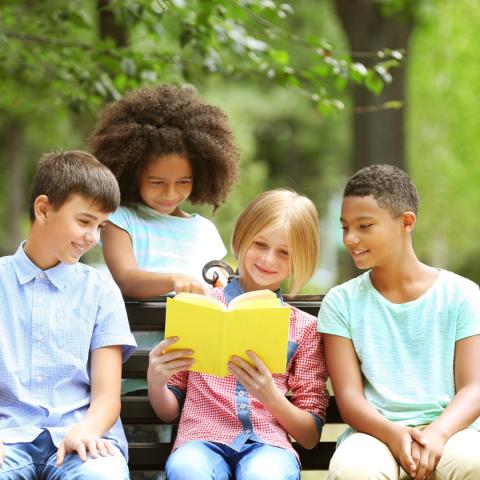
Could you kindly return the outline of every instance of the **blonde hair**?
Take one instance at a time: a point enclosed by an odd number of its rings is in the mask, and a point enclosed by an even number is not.
[[[261,193],[246,207],[237,220],[235,224],[231,242],[231,248],[237,260],[241,273],[243,266],[245,253],[257,235],[264,230],[282,227],[285,228],[289,251],[290,271],[290,278],[289,287],[290,293],[297,293],[302,286],[311,278],[316,268],[319,252],[319,223],[317,211],[311,200],[291,190],[283,189],[276,189]]]

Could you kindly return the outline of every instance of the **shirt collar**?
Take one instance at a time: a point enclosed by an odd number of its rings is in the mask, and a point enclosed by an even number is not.
[[[237,278],[233,278],[224,288],[224,295],[226,299],[228,304],[235,298],[240,295],[244,293]],[[282,295],[280,289],[279,289],[274,292],[282,301]]]
[[[22,242],[13,257],[13,265],[20,284],[26,284],[38,276],[42,271],[38,266],[29,259],[24,250],[25,242]],[[59,264],[43,272],[54,286],[61,290],[66,286],[68,277],[75,265],[68,265],[60,262]]]

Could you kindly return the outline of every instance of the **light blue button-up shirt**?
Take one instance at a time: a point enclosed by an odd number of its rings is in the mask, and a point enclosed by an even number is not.
[[[115,345],[121,345],[124,362],[133,352],[136,344],[130,330],[122,296],[114,282],[95,269],[80,263],[71,265],[61,263],[51,269],[43,271],[30,261],[21,245],[13,256],[0,258],[0,438],[4,443],[31,442],[44,430],[49,430],[54,443],[58,446],[68,430],[83,419],[90,403],[90,353],[97,348]],[[127,444],[121,423],[119,419],[104,437],[112,440],[126,456]]]

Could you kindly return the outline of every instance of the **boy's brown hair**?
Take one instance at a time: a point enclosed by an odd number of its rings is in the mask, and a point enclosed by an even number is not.
[[[31,188],[29,210],[31,222],[35,221],[34,205],[35,199],[41,195],[46,195],[51,205],[57,210],[65,203],[71,194],[78,194],[92,201],[103,212],[112,212],[117,209],[120,203],[120,193],[117,181],[111,171],[97,160],[93,155],[83,151],[73,150],[74,151],[54,152],[44,154],[40,160]]]
[[[410,176],[399,168],[391,165],[383,164],[376,164],[365,167],[358,171],[348,180],[344,190],[343,197],[354,196],[358,196],[362,197],[371,195],[377,202],[380,207],[388,210],[393,219],[405,212],[410,211],[417,214],[419,199],[418,193],[414,184]]]

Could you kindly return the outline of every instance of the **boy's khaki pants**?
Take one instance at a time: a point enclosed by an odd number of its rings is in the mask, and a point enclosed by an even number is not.
[[[387,446],[382,442],[372,436],[356,432],[344,440],[336,451],[331,460],[327,480],[401,480],[411,478],[399,466]],[[480,480],[480,432],[473,429],[465,429],[455,434],[446,442],[443,454],[432,477],[433,480]]]

